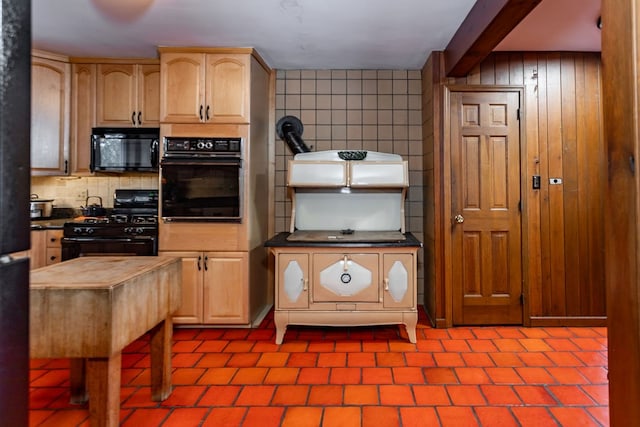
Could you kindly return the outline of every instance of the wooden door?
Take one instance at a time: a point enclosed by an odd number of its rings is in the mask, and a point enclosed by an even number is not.
[[[157,127],[159,123],[160,111],[160,65],[148,64],[146,65],[138,65],[137,80],[137,110],[136,125],[143,127]]]
[[[134,64],[98,64],[97,69],[97,103],[96,107],[97,111],[97,126],[111,126],[130,127],[135,126],[136,104],[137,93],[136,90],[136,68]]]
[[[180,307],[173,315],[173,322],[176,324],[197,324],[202,323],[203,309],[203,303],[202,299],[203,293],[203,263],[204,257],[201,252],[177,252],[161,251],[158,255],[168,256],[181,257],[182,261],[182,276],[181,303]]]
[[[206,252],[204,260],[204,308],[203,319],[205,324],[245,324],[249,322],[248,315],[248,284],[247,269],[248,257],[246,252]]]
[[[205,68],[204,61],[205,55],[201,53],[161,53],[161,90],[160,121],[167,123],[201,123],[204,116],[204,84]]]
[[[205,121],[219,123],[249,123],[250,61],[250,55],[232,55],[210,54],[207,57],[206,82],[206,94]]]
[[[71,149],[71,172],[75,175],[90,175],[90,156],[91,134],[92,128],[95,127],[96,117],[96,64],[72,64],[72,87],[70,135]]]
[[[453,324],[522,324],[523,315],[521,301],[522,286],[521,249],[520,184],[519,92],[452,92],[450,100],[451,172],[451,257],[453,301]]]

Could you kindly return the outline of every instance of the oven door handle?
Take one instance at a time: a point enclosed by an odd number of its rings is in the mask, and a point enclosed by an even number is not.
[[[176,166],[201,166],[205,165],[226,166],[241,166],[241,159],[237,158],[223,158],[219,159],[211,158],[204,158],[200,159],[194,158],[162,158],[161,166],[167,165]]]
[[[70,243],[109,243],[113,242],[124,243],[130,243],[148,241],[153,241],[154,237],[150,236],[136,236],[138,237],[126,238],[110,238],[82,237],[63,237],[61,240],[61,244]]]

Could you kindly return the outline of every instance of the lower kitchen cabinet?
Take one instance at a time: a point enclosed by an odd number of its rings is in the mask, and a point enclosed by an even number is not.
[[[248,256],[246,252],[187,252],[161,251],[160,255],[182,257],[182,305],[174,315],[173,320],[175,324],[211,325],[222,324],[244,324],[249,323],[247,266]]]
[[[37,230],[31,231],[31,248],[30,250],[12,254],[14,258],[24,257],[28,256],[30,259],[30,269],[34,269],[61,262],[61,240],[63,236],[63,229],[46,229],[44,230]]]
[[[271,251],[275,255],[276,279],[274,320],[276,327],[276,344],[281,344],[288,324],[306,325],[351,326],[395,324],[405,324],[409,341],[416,343],[417,306],[416,259],[418,248],[406,247],[399,248],[377,247],[362,248],[272,247]]]

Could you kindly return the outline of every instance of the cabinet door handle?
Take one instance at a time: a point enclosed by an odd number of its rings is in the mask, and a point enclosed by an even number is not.
[[[136,123],[135,120],[135,116],[136,112],[134,110],[131,117],[132,124],[134,127]]]
[[[208,271],[208,264],[207,266],[208,260],[208,256],[205,255],[204,260],[204,270],[207,271]]]
[[[389,279],[385,277],[383,280],[384,285],[384,289],[385,291],[389,291]]]
[[[52,261],[56,260],[57,257],[55,256],[50,256],[50,260]]]
[[[55,237],[51,237],[53,238],[50,238],[51,243],[52,242],[56,242],[57,238]]]
[[[141,111],[138,111],[137,119],[138,123],[138,125],[142,125],[141,118]]]
[[[197,265],[198,271],[201,271],[202,270],[201,263],[202,257],[200,256],[198,256]]]
[[[301,281],[303,286],[302,290],[305,291],[309,290],[308,289],[308,279],[306,278],[302,278]]]
[[[200,121],[203,121],[203,105],[200,105],[199,113]]]
[[[206,112],[206,121],[209,121],[210,117],[209,115],[210,107],[211,106],[207,105]]]
[[[346,255],[344,255],[343,262],[343,271],[345,271],[345,273],[348,269],[348,256]]]

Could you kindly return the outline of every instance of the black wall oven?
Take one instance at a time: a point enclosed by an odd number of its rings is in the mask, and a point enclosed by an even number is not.
[[[164,150],[161,162],[161,216],[164,221],[215,221],[242,222],[243,192],[242,138],[214,137],[207,138],[183,137],[165,137],[164,142]]]

